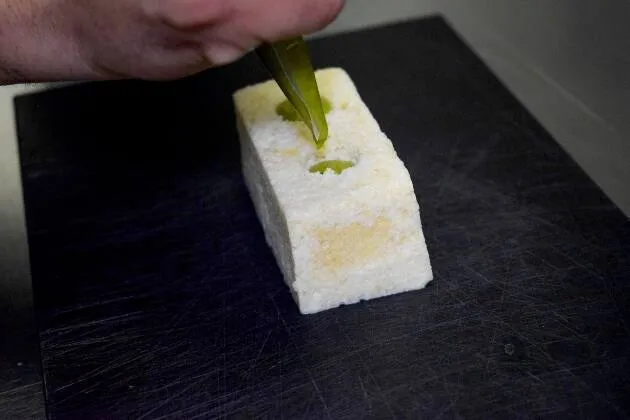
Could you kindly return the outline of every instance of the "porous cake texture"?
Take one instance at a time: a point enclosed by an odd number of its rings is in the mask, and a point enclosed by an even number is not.
[[[330,101],[332,108],[328,113],[329,136],[323,148],[317,149],[305,124],[286,120],[277,113],[276,107],[286,99],[274,80],[242,88],[233,95],[241,149],[243,175],[267,241],[302,314],[311,314],[340,306],[425,287],[433,278],[430,260],[421,224],[420,211],[410,176],[388,137],[383,133],[346,72],[338,68],[317,70],[316,76],[322,97]],[[308,170],[315,164],[331,160],[351,161],[354,165],[338,174],[331,170],[321,173]]]

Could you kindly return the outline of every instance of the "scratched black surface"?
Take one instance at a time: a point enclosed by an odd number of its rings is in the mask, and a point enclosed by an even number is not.
[[[122,82],[83,85],[21,97],[16,102],[31,257],[49,409],[52,418],[320,418],[517,417],[621,418],[629,415],[630,227],[628,221],[439,17],[315,41],[312,46],[316,66],[344,66],[410,170],[419,199],[436,280],[426,289],[308,316],[299,315],[266,244],[241,177],[230,92],[266,76],[251,57],[229,67],[170,83]]]

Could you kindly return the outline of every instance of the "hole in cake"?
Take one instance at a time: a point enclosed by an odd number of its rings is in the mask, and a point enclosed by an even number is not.
[[[309,172],[313,173],[317,173],[324,174],[327,170],[331,170],[338,175],[347,169],[352,167],[356,164],[354,162],[346,160],[326,160],[317,163],[313,165],[309,168]]]
[[[299,114],[295,108],[288,100],[285,100],[276,107],[276,114],[280,116],[285,120],[294,122],[300,120]],[[322,103],[323,109],[325,114],[329,113],[332,109],[332,103],[327,98],[322,96]]]

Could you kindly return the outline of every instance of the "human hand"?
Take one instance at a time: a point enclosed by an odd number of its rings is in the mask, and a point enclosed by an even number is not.
[[[339,14],[344,0],[94,0],[86,1],[64,0],[0,0],[0,45],[0,66],[13,82],[33,81],[80,80],[96,80],[130,78],[161,80],[183,77],[213,66],[222,65],[236,60],[263,41],[272,41],[296,35],[312,33],[328,25]]]

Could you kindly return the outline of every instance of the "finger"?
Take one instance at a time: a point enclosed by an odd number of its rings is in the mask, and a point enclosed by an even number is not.
[[[144,6],[145,12],[149,17],[156,18],[174,29],[190,32],[211,26],[217,25],[226,20],[231,9],[231,1],[219,0],[144,0]]]
[[[260,44],[265,41],[274,41],[294,36],[312,33],[323,28],[335,19],[343,6],[343,0],[242,0],[232,2],[233,8],[225,14],[227,18],[215,26],[204,42],[204,52],[208,60],[217,65],[225,64],[236,60]]]
[[[334,20],[340,12],[344,4],[344,0],[144,0],[143,4],[147,15],[157,17],[174,28],[185,30],[218,25],[235,25],[251,33],[273,40],[299,34],[308,34],[322,29]]]
[[[272,41],[298,35],[307,34],[318,31],[332,22],[342,9],[345,0],[144,0],[147,14],[163,22],[168,26],[180,32],[183,36],[200,43],[202,53],[212,65],[223,65],[236,60],[263,41]]]
[[[310,34],[321,30],[333,21],[339,14],[344,4],[344,0],[241,0],[234,3],[234,8],[231,14],[233,20],[232,24],[254,37],[266,41],[273,41],[298,35]]]

